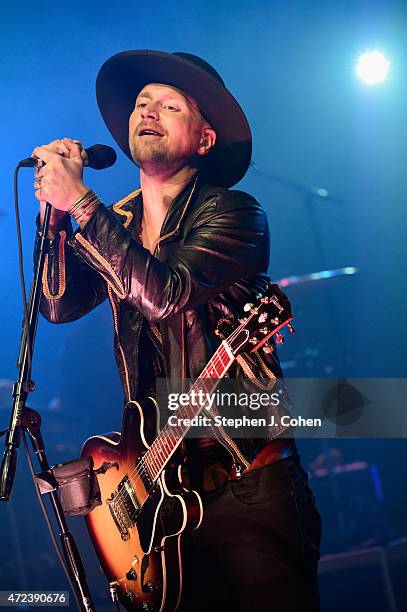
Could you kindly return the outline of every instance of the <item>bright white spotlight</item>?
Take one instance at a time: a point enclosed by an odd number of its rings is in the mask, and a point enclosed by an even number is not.
[[[381,52],[374,50],[362,54],[359,59],[356,70],[358,77],[367,85],[373,85],[384,81],[388,74],[390,63]]]

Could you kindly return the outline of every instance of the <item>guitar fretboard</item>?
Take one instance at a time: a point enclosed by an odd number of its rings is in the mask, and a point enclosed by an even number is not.
[[[183,424],[187,418],[189,420],[200,414],[205,406],[205,402],[199,402],[196,398],[203,397],[214,392],[219,381],[225,374],[234,360],[234,356],[226,341],[223,341],[196,381],[188,392],[190,399],[186,405],[179,407],[176,411],[177,418],[180,425],[171,426],[167,423],[144,456],[143,459],[144,469],[146,469],[152,482],[155,482],[161,472],[183,439],[189,431],[190,427]]]

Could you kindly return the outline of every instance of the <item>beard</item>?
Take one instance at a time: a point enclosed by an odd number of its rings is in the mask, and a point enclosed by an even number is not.
[[[134,142],[130,143],[130,150],[133,161],[141,168],[145,165],[167,165],[174,161],[174,156],[172,156],[166,144],[159,139],[155,140],[143,140],[143,138],[136,138]]]
[[[165,173],[169,171],[175,172],[185,165],[198,169],[200,165],[199,156],[192,153],[192,151],[190,156],[180,156],[180,154],[170,149],[168,141],[164,138],[151,139],[144,137],[137,137],[129,140],[129,146],[132,158],[136,165],[146,174],[157,174]]]
[[[192,155],[189,157],[181,157],[170,150],[165,142],[161,142],[161,139],[156,141],[143,141],[139,137],[135,142],[130,143],[130,150],[133,161],[144,173],[149,175],[160,174],[170,172],[174,173],[184,166],[199,169],[200,165],[200,161],[197,155]]]

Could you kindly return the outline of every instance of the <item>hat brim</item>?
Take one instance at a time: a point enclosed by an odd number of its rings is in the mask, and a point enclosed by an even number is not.
[[[114,139],[126,155],[132,160],[128,142],[128,123],[129,117],[134,108],[135,99],[143,87],[149,83],[161,83],[176,87],[192,96],[197,102],[203,114],[217,134],[216,145],[209,155],[205,165],[207,180],[214,184],[226,187],[230,187],[242,179],[249,166],[252,152],[252,143],[250,127],[243,111],[233,95],[224,87],[220,81],[198,66],[180,56],[164,52],[145,50],[134,50],[116,54],[103,64],[97,76],[96,87],[97,102],[102,116]]]

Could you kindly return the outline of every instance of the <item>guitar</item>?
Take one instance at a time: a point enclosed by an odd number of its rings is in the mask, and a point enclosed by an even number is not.
[[[181,602],[182,578],[181,535],[200,526],[203,515],[202,501],[198,493],[183,486],[181,479],[182,462],[176,451],[188,432],[189,426],[170,427],[168,422],[157,436],[157,406],[153,397],[141,402],[129,401],[124,410],[121,433],[116,432],[92,437],[85,442],[81,452],[81,456],[91,456],[95,466],[100,466],[97,471],[102,503],[85,517],[88,530],[103,571],[108,579],[113,602],[118,600],[128,611],[174,612]],[[290,323],[292,316],[289,301],[277,285],[271,285],[255,304],[246,304],[245,313],[235,330],[222,342],[190,390],[212,393],[220,380],[226,373],[238,354],[245,350],[253,352],[262,347],[267,353],[273,349],[266,341],[276,333],[277,342],[283,341],[279,330],[286,325],[294,333]],[[199,414],[204,407],[195,402],[179,407],[177,414],[182,422]]]

